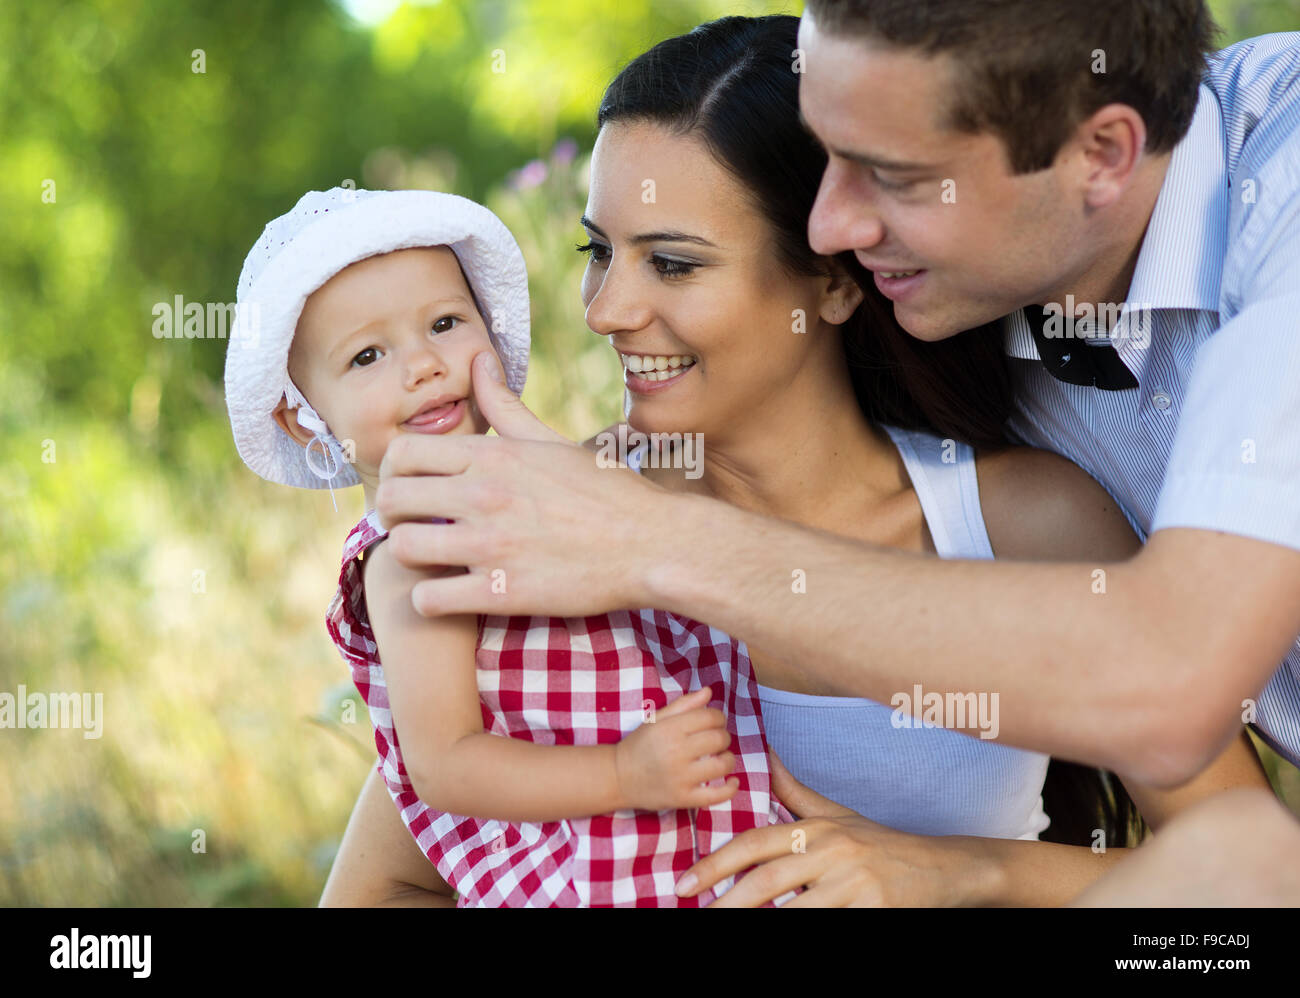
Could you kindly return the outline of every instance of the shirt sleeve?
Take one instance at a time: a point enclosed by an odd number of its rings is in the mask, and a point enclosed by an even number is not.
[[[1180,421],[1151,528],[1189,527],[1226,532],[1300,549],[1300,94],[1293,94],[1288,132],[1252,170],[1246,159],[1234,173],[1232,223],[1224,266],[1220,314],[1223,324],[1198,350],[1180,415]]]

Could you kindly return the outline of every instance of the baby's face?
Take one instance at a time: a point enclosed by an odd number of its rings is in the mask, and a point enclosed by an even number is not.
[[[448,246],[404,249],[362,260],[342,270],[308,297],[297,326],[289,358],[289,375],[347,451],[350,440],[354,467],[362,481],[373,486],[387,445],[401,433],[444,434],[486,433],[488,426],[471,399],[470,361],[480,350],[493,350],[484,320],[477,310],[456,257]],[[276,416],[300,443],[311,438],[298,427],[293,412]]]

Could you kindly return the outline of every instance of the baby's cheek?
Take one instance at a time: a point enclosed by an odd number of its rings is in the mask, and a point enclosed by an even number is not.
[[[359,415],[359,419],[350,422],[348,429],[351,435],[349,440],[341,440],[347,460],[361,473],[376,473],[384,455],[389,440],[397,435],[390,425],[385,433],[384,428],[366,421],[364,415]]]
[[[343,459],[345,463],[352,466],[356,469],[365,470],[369,463],[369,457],[360,446],[354,437],[345,435],[339,438],[339,442],[342,452]]]
[[[402,434],[393,431],[387,436],[373,440],[366,446],[358,446],[356,459],[359,471],[377,475],[389,442]]]

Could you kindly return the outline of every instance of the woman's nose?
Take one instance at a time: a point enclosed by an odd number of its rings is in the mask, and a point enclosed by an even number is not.
[[[872,248],[881,242],[884,236],[883,225],[870,194],[863,185],[854,182],[847,168],[832,161],[825,170],[808,223],[808,238],[810,247],[817,253],[828,256],[847,250],[859,250]]]
[[[611,335],[616,333],[633,331],[643,328],[649,323],[652,312],[647,289],[642,286],[632,274],[612,262],[599,278],[600,282],[595,294],[588,302],[585,318],[590,329],[601,335]],[[592,281],[593,275],[589,272],[587,279]]]

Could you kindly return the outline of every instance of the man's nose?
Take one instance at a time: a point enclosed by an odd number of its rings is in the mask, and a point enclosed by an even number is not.
[[[649,323],[652,312],[648,290],[629,268],[612,261],[603,274],[599,288],[587,306],[585,318],[590,329],[601,335],[612,335],[616,333],[633,331],[643,328]]]
[[[810,247],[819,254],[828,256],[847,250],[871,249],[884,239],[884,229],[872,196],[864,184],[854,182],[849,169],[831,161],[825,170],[808,223],[808,238]]]

